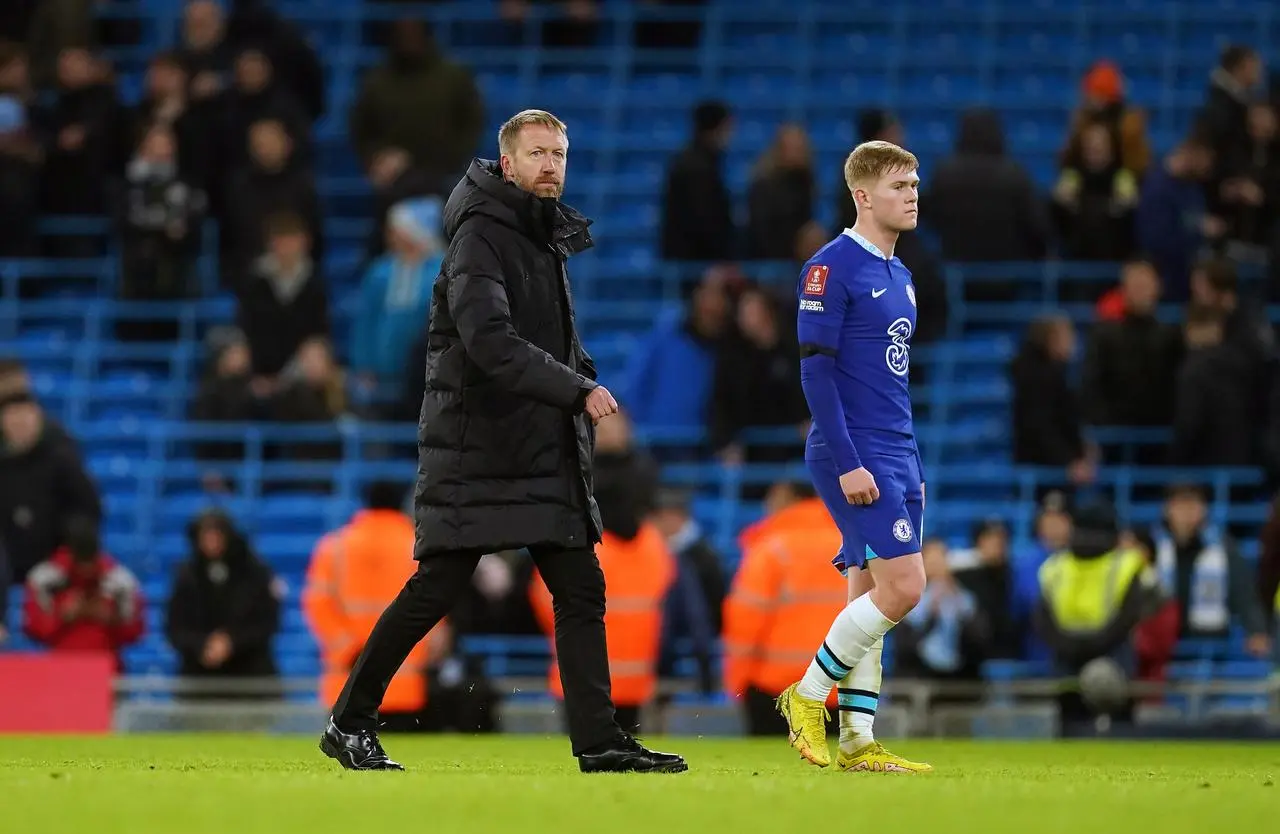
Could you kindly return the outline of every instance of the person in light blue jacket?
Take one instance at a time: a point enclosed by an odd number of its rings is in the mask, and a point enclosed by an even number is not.
[[[432,288],[443,258],[441,204],[437,197],[408,199],[393,206],[388,215],[387,252],[370,265],[363,279],[351,340],[350,369],[361,383],[383,395],[398,396],[407,381],[411,346],[426,327]]]

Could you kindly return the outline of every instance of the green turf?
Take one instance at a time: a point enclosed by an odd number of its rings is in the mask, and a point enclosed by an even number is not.
[[[1068,832],[1072,834],[1209,832],[1210,827],[1255,834],[1274,829],[1280,809],[1280,745],[905,742],[891,746],[936,765],[936,773],[918,777],[820,771],[801,764],[782,741],[651,740],[686,755],[692,772],[676,775],[588,777],[578,774],[563,739],[499,736],[386,738],[390,752],[412,772],[348,774],[318,753],[313,739],[292,737],[139,735],[98,738],[0,737],[0,831],[166,834],[320,832],[417,834],[421,832],[637,833],[840,832],[915,834]]]

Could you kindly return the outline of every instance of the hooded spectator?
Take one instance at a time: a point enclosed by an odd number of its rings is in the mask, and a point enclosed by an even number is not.
[[[97,522],[101,517],[101,508],[96,488],[85,470],[75,443],[58,423],[47,416],[31,394],[29,380],[22,364],[12,360],[0,360],[0,432],[3,442],[0,448],[0,535],[7,547],[14,583],[22,582],[32,566],[51,558],[62,541],[64,531],[72,518],[86,517]]]
[[[210,509],[193,519],[187,530],[191,550],[190,557],[176,567],[166,618],[166,636],[180,658],[179,675],[193,679],[268,678],[277,674],[272,652],[272,639],[279,630],[282,584],[274,577],[269,567],[256,556],[245,538],[222,512]]]
[[[732,257],[735,249],[735,234],[731,196],[723,175],[723,155],[732,135],[733,122],[727,106],[719,102],[705,102],[697,106],[693,114],[694,135],[690,145],[674,157],[667,172],[662,201],[661,234],[661,257],[666,260],[687,261],[723,261]]]
[[[373,174],[377,154],[394,148],[405,152],[412,164],[434,183],[433,193],[447,194],[455,185],[478,147],[485,120],[482,98],[469,69],[444,57],[429,30],[419,20],[403,19],[395,25],[385,64],[368,72],[349,116],[349,132],[357,155]]]
[[[35,566],[27,576],[25,605],[25,631],[30,638],[56,652],[102,652],[111,654],[120,668],[120,651],[140,638],[145,629],[145,604],[138,581],[132,573],[101,550],[96,520],[80,516],[68,520],[63,544],[50,559]]]
[[[1073,162],[1064,166],[1053,192],[1053,197],[1060,234],[1063,240],[1063,255],[1073,260],[1092,261],[1118,261],[1131,254],[1133,237],[1132,219],[1138,196],[1138,180],[1132,171],[1123,167],[1115,154],[1112,136],[1106,123],[1094,122],[1083,126],[1068,153]]]
[[[928,193],[921,201],[928,209],[928,225],[940,237],[942,258],[946,261],[967,262],[1023,261],[1040,260],[1048,252],[1049,222],[1046,209],[1029,174],[1021,164],[1006,155],[1004,134],[998,115],[989,109],[966,110],[962,115],[954,154],[941,162],[930,178]]]
[[[393,208],[387,228],[388,253],[374,261],[364,276],[350,343],[350,368],[367,386],[388,394],[400,393],[411,380],[421,385],[424,377],[421,361],[408,365],[410,347],[425,328],[434,283],[443,259],[441,205],[436,197],[407,200]]]

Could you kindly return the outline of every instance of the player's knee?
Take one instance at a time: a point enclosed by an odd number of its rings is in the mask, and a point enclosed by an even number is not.
[[[888,609],[883,611],[884,615],[896,621],[902,619],[920,602],[925,586],[925,574],[919,558],[905,561],[896,566],[891,576],[885,577],[885,581],[877,580],[877,587],[883,585],[885,589],[885,604]]]

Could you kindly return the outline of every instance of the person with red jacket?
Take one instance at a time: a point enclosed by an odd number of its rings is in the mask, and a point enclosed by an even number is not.
[[[110,652],[120,667],[119,650],[141,638],[145,627],[144,601],[138,580],[129,570],[101,551],[96,522],[80,516],[69,522],[62,547],[28,573],[24,605],[24,630],[32,640],[60,652]]]

